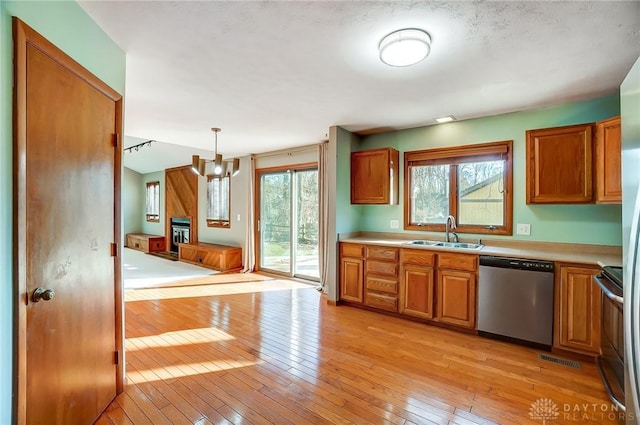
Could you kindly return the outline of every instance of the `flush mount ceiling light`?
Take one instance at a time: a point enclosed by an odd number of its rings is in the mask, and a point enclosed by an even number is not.
[[[417,29],[402,29],[391,33],[384,37],[380,42],[378,47],[380,60],[387,65],[398,67],[403,67],[417,64],[428,56],[430,52],[431,36],[423,30]]]
[[[237,158],[233,159],[232,164],[232,170],[228,169],[227,164],[224,163],[222,154],[219,154],[217,150],[217,134],[222,130],[219,128],[211,128],[211,131],[214,132],[214,159],[209,161],[201,158],[197,155],[192,155],[192,170],[201,176],[206,176],[206,163],[211,161],[214,165],[213,173],[216,175],[225,175],[230,171],[233,176],[237,175],[239,172],[239,159]]]
[[[437,118],[434,120],[438,123],[444,123],[454,121],[456,120],[454,116],[452,115],[448,115],[450,116],[440,117],[442,118]]]

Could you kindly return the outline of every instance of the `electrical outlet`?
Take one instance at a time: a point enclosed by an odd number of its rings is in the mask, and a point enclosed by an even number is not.
[[[398,229],[399,227],[399,220],[390,220],[390,228],[394,229]]]
[[[516,231],[518,235],[530,235],[530,224],[517,224],[517,231]]]

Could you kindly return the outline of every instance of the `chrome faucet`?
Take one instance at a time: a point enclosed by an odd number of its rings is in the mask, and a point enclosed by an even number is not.
[[[445,242],[450,242],[450,231],[454,229],[456,229],[456,225],[455,218],[451,215],[449,215],[446,220],[445,225]],[[458,236],[455,232],[451,232],[454,236],[454,241],[458,243]]]

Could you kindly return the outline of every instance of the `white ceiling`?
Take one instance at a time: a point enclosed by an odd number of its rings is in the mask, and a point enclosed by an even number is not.
[[[218,138],[220,152],[227,158],[326,141],[329,126],[339,125],[353,132],[376,128],[400,129],[433,124],[434,118],[451,114],[464,119],[541,107],[613,93],[640,54],[640,1],[585,2],[511,1],[505,2],[343,1],[79,1],[88,14],[126,53],[125,146],[150,139],[177,145],[166,155],[156,148],[164,163],[138,155],[125,155],[125,165],[142,173],[191,162],[192,147],[213,150],[212,126],[223,128]],[[378,60],[377,45],[381,38],[394,30],[411,27],[425,29],[432,37],[431,55],[418,65],[404,68],[389,67]]]

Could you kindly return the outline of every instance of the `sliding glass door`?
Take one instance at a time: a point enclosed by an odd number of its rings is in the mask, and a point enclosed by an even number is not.
[[[289,168],[275,170],[259,171],[259,210],[258,231],[259,269],[315,280],[319,280],[318,241],[319,205],[318,200],[318,175],[317,168],[304,168],[296,169]]]

